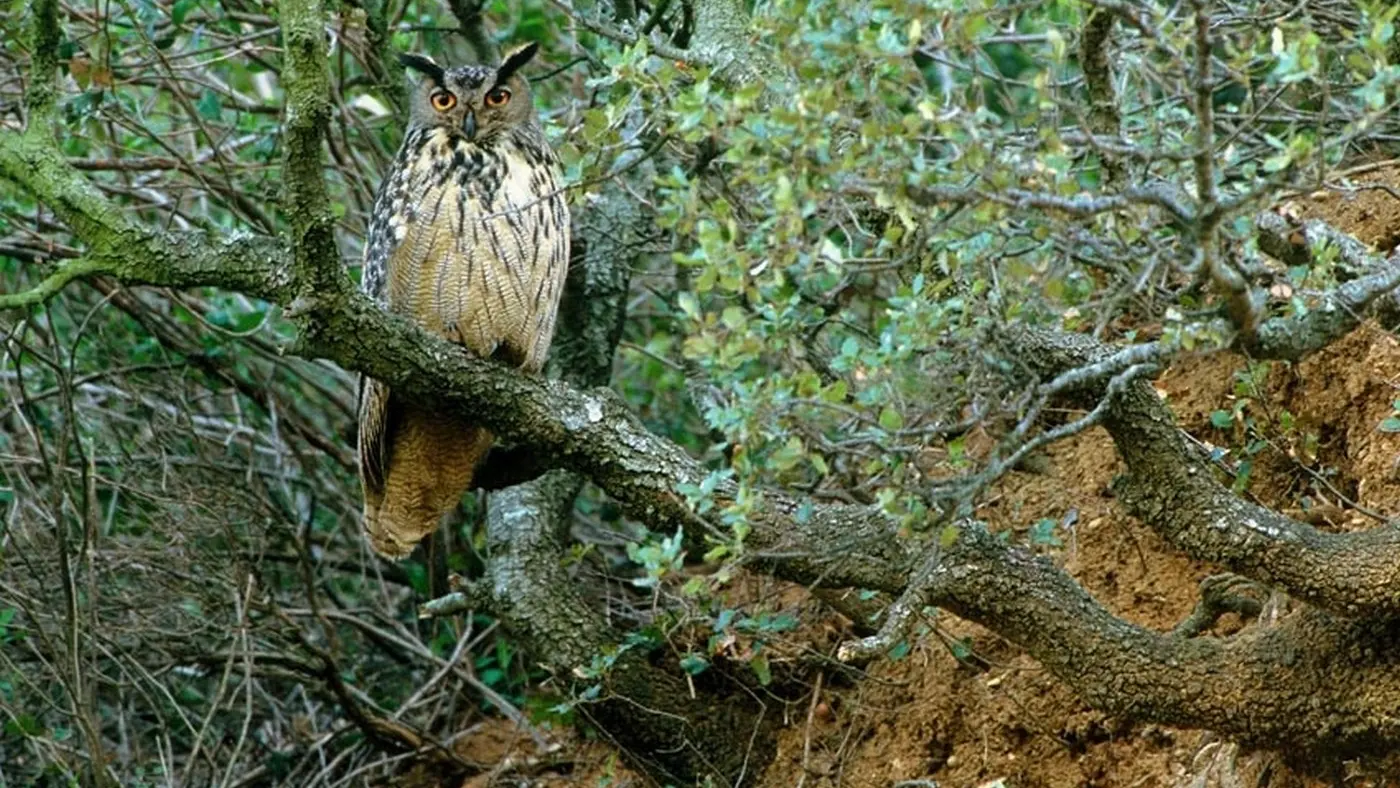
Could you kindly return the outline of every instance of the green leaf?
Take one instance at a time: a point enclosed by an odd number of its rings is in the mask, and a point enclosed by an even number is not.
[[[170,18],[172,23],[177,26],[182,24],[191,9],[195,8],[198,4],[199,0],[177,0],[171,7]]]
[[[21,736],[25,737],[42,735],[44,731],[43,727],[34,716],[26,713],[18,715],[5,723],[3,731],[13,736]]]
[[[770,666],[766,655],[760,654],[751,659],[749,664],[762,686],[766,686],[770,684],[772,679]]]
[[[958,526],[950,524],[944,528],[940,534],[939,542],[941,547],[944,549],[950,549],[956,541],[960,533]]]
[[[735,306],[729,306],[724,309],[721,316],[721,322],[728,328],[734,331],[743,331],[747,324],[747,319],[742,308]]]
[[[677,305],[682,313],[694,320],[700,320],[700,313],[698,301],[694,293],[687,291],[682,291],[677,296]]]
[[[904,426],[903,416],[900,412],[887,405],[881,412],[878,419],[879,426],[888,431],[896,431],[900,429]]]
[[[1030,532],[1030,540],[1032,545],[1043,546],[1059,546],[1063,543],[1055,534],[1055,530],[1058,525],[1057,520],[1050,518],[1042,518],[1032,525]]]
[[[1396,416],[1392,416],[1383,420],[1380,425],[1380,429],[1385,432],[1392,433],[1400,432],[1400,417]]]
[[[1220,429],[1228,429],[1233,423],[1233,419],[1230,411],[1220,410],[1214,410],[1210,416],[1210,420],[1213,426]]]
[[[694,652],[690,652],[680,659],[679,664],[682,669],[687,673],[691,675],[697,675],[706,670],[709,666],[709,662],[704,657]]]
[[[212,90],[206,89],[202,94],[196,105],[196,109],[201,118],[208,120],[216,120],[220,119],[222,111],[222,106],[218,94]]]

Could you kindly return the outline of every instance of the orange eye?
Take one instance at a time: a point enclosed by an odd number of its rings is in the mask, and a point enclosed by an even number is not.
[[[498,107],[503,106],[509,102],[512,94],[509,90],[503,87],[498,87],[487,93],[485,97],[485,105],[492,107]]]
[[[445,112],[450,110],[456,105],[457,101],[456,97],[452,93],[445,91],[438,91],[431,94],[430,101],[434,109],[441,112]]]

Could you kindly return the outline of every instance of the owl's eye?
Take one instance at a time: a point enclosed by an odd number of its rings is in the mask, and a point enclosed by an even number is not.
[[[486,94],[485,99],[485,105],[492,107],[498,107],[503,106],[509,102],[512,94],[509,90],[503,87],[497,87]]]
[[[456,96],[447,91],[440,90],[433,93],[430,97],[430,101],[434,109],[441,112],[445,112],[450,110],[456,105],[457,101]]]

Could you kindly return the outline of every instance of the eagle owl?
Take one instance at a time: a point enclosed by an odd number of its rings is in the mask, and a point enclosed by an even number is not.
[[[528,84],[519,71],[535,55],[537,44],[528,44],[509,53],[499,66],[444,67],[423,56],[401,55],[400,63],[422,76],[412,94],[410,121],[401,148],[376,197],[367,240],[362,279],[363,289],[387,309],[413,318],[432,331],[477,353],[535,373],[542,369],[551,341],[569,256],[569,220],[557,161],[535,116]],[[360,474],[365,497],[364,522],[373,548],[385,556],[404,558],[458,501],[492,442],[492,434],[469,420],[405,402],[376,379],[361,378],[358,405]]]

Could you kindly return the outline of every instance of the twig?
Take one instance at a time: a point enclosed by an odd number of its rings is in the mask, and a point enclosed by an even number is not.
[[[66,262],[37,285],[29,290],[8,295],[0,294],[0,309],[9,309],[25,307],[44,303],[55,295],[75,279],[106,272],[110,269],[102,263],[89,257],[81,257]]]
[[[808,767],[811,752],[812,730],[816,710],[819,704],[825,672],[818,671],[814,684],[807,714],[801,765],[801,775],[796,788],[803,788],[808,776]]]
[[[1173,631],[1174,636],[1189,638],[1195,637],[1206,631],[1226,612],[1233,612],[1244,618],[1257,617],[1262,609],[1263,601],[1268,598],[1269,589],[1254,581],[1234,574],[1227,573],[1209,576],[1200,582],[1201,598],[1190,615],[1176,626]],[[1253,592],[1253,596],[1239,592]]]

